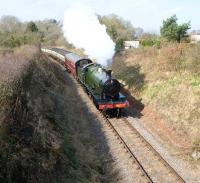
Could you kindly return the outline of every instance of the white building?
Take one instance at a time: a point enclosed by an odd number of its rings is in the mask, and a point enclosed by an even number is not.
[[[138,48],[139,46],[139,41],[124,41],[124,45],[125,49]]]
[[[191,42],[194,43],[200,42],[200,35],[191,35],[190,39],[191,37]]]

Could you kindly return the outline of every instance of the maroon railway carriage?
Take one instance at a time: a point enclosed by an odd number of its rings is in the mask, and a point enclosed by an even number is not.
[[[67,70],[71,72],[74,76],[76,79],[77,75],[77,65],[83,64],[85,65],[93,62],[87,58],[84,58],[77,55],[73,53],[68,53],[66,54],[65,55],[65,62],[64,64]]]

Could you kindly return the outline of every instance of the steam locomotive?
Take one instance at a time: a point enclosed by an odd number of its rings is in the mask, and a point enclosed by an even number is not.
[[[82,84],[86,91],[93,100],[94,103],[99,110],[103,111],[106,115],[119,116],[121,115],[121,110],[129,106],[129,104],[125,96],[120,93],[121,85],[118,80],[114,79],[111,74],[111,70],[106,69],[99,64],[93,62],[87,58],[81,57],[75,53],[69,52],[59,48],[51,48],[49,49],[43,49],[41,50],[57,58],[61,61],[68,71],[72,73],[75,78]]]

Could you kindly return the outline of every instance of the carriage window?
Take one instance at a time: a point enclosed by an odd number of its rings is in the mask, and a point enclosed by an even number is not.
[[[79,61],[81,62],[79,63],[81,68],[85,66],[83,65],[87,65],[89,63],[88,60],[81,60],[83,61]]]

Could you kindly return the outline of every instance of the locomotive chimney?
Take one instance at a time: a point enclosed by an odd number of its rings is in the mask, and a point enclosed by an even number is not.
[[[110,80],[111,78],[111,74],[112,70],[108,69],[110,70],[106,70],[106,73]]]

